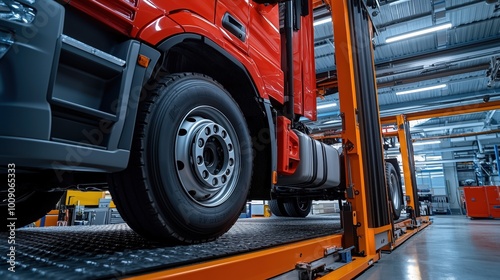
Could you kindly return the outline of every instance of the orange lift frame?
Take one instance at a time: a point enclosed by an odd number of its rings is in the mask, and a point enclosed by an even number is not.
[[[414,164],[410,161],[413,161],[413,157],[412,146],[408,144],[411,143],[409,132],[409,121],[422,119],[457,115],[480,112],[490,110],[498,110],[500,107],[500,101],[489,102],[466,105],[450,108],[432,110],[421,112],[405,114],[395,116],[381,117],[381,124],[396,124],[397,128],[397,135],[399,139],[401,152],[403,169],[405,184],[405,189],[407,197],[407,205],[415,209],[414,186],[414,181],[412,180],[413,172],[412,167]],[[425,140],[430,140],[430,138]]]
[[[368,219],[367,194],[367,183],[364,179],[366,171],[361,147],[362,143],[360,128],[358,121],[358,102],[354,64],[354,57],[358,51],[352,47],[351,21],[349,7],[351,0],[312,0],[314,7],[325,4],[335,8],[331,9],[335,35],[335,43],[337,72],[339,79],[340,107],[344,125],[347,129],[343,129],[342,136],[344,144],[350,146],[346,157],[348,185],[353,189],[352,195],[347,200],[352,206],[352,225],[343,225],[356,227],[357,250],[361,253],[353,257],[351,262],[322,277],[321,279],[351,279],[380,259],[382,245],[393,242],[393,230],[391,222],[378,227],[370,227]],[[258,279],[271,278],[295,269],[298,262],[311,262],[324,257],[328,249],[345,246],[345,233],[312,239],[262,250],[187,266],[169,269],[152,273],[130,277],[126,279],[209,279],[213,278],[236,279]],[[370,44],[372,71],[374,80],[375,76],[373,60],[373,49]],[[365,26],[366,30],[371,30],[371,22],[368,18]],[[388,207],[380,212],[388,211],[384,215],[390,215]],[[378,112],[378,100],[376,106]]]

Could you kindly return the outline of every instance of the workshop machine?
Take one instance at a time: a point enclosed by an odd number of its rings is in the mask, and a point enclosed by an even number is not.
[[[1,191],[0,217],[5,221],[9,208],[8,199],[15,188],[15,214],[17,227],[33,222],[50,210],[66,189],[95,190],[109,189],[121,214],[130,227],[147,238],[188,243],[195,243],[213,240],[227,231],[235,222],[248,199],[271,199],[272,211],[278,215],[300,217],[307,215],[313,199],[347,199],[344,211],[358,217],[350,236],[356,241],[366,230],[355,231],[362,225],[374,228],[389,225],[391,212],[397,218],[403,204],[400,176],[392,164],[384,164],[374,76],[370,40],[362,41],[366,55],[348,63],[360,71],[356,80],[345,81],[358,90],[345,90],[341,86],[343,127],[343,153],[310,137],[300,118],[316,119],[316,85],[313,46],[313,1],[241,0],[176,1],[172,0],[94,0],[90,1],[16,0],[0,0],[0,120],[0,172],[2,176]],[[366,1],[347,1],[357,26],[362,26],[366,19],[362,11]],[[350,32],[362,32],[364,39],[369,30],[368,25]],[[387,171],[390,192],[385,184]]]

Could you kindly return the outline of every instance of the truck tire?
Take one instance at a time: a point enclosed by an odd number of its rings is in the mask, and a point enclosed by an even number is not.
[[[14,216],[8,216],[9,210],[8,192],[2,191],[0,206],[0,219],[7,222],[9,224],[8,218],[16,217],[15,224],[17,229],[37,221],[39,219],[46,215],[49,211],[54,209],[64,192],[46,192],[28,191],[19,193],[19,191],[14,192],[16,196],[15,205]],[[0,231],[5,231],[10,230],[6,227],[2,227]]]
[[[284,216],[288,216],[288,215],[285,209],[283,200],[281,199],[273,199],[269,201],[269,206],[271,211],[273,215],[281,217]]]
[[[237,220],[246,201],[252,174],[252,150],[251,141],[245,119],[236,102],[218,83],[204,75],[189,73],[161,76],[141,101],[136,122],[130,160],[126,170],[112,176],[110,189],[119,211],[131,228],[145,237],[164,242],[197,243],[213,240],[226,232]]]
[[[400,180],[400,175],[396,171],[395,167],[390,163],[386,163],[386,178],[388,186],[389,198],[391,200],[391,204],[393,216],[394,221],[395,220],[399,219],[402,210],[404,206],[403,197],[402,186]]]
[[[310,199],[302,198],[298,197],[300,198],[293,198],[285,202],[284,205],[287,214],[291,217],[306,217],[310,212],[312,204],[312,202]]]

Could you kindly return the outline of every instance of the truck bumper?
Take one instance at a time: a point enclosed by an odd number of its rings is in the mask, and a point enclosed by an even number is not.
[[[116,172],[127,167],[133,124],[135,120],[135,110],[126,110],[130,108],[136,109],[146,69],[136,65],[137,56],[148,48],[133,40],[124,41],[117,48],[117,54],[112,54],[126,62],[126,66],[119,66],[67,44],[63,39],[63,30],[65,19],[65,8],[53,0],[37,0],[32,4],[19,0],[24,5],[32,7],[36,12],[36,16],[30,24],[0,19],[0,32],[11,33],[13,42],[9,49],[0,59],[0,126],[0,168],[9,163],[15,163],[17,168],[36,169],[48,169],[99,172]],[[110,109],[111,105],[116,105],[118,109]]]
[[[0,61],[0,119],[3,123],[0,127],[0,135],[5,136],[27,137],[48,140],[50,132],[50,107],[47,99],[47,95],[51,81],[52,71],[59,38],[62,32],[64,15],[64,9],[54,1],[44,0],[37,0],[32,6],[36,11],[35,19],[30,23],[23,23],[0,19],[0,30],[13,34],[13,44]],[[12,147],[1,147],[3,155],[3,149]]]
[[[43,140],[25,138],[7,137],[0,136],[0,163],[5,167],[9,163],[13,163],[20,167],[27,167],[41,169],[50,169],[76,171],[110,172],[122,170],[126,167],[129,155],[129,151],[121,150],[109,151],[107,150],[80,146]]]

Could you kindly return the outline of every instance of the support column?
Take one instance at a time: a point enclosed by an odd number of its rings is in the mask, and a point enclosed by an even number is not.
[[[445,185],[449,199],[451,214],[457,214],[461,213],[461,199],[459,195],[458,188],[458,179],[456,166],[456,162],[444,162],[443,165],[443,171],[444,175]],[[454,160],[454,154],[451,150],[447,152],[442,152],[441,154],[443,161],[450,160]],[[441,148],[450,148],[451,146],[449,141],[441,142]]]
[[[339,83],[339,93],[340,109],[343,120],[342,136],[345,156],[347,201],[351,204],[354,218],[356,252],[360,255],[375,255],[379,248],[376,242],[385,234],[390,235],[391,229],[385,179],[385,167],[383,159],[381,128],[379,120],[378,102],[371,39],[371,23],[361,0],[331,0],[331,6],[334,29],[336,64]],[[344,225],[345,229],[351,225]]]
[[[417,184],[415,175],[415,166],[414,161],[413,146],[411,140],[409,125],[405,115],[396,116],[398,132],[398,136],[400,145],[400,150],[401,154],[405,185],[406,203],[408,207],[415,209],[416,216],[420,216],[420,212],[418,200],[417,189]]]

